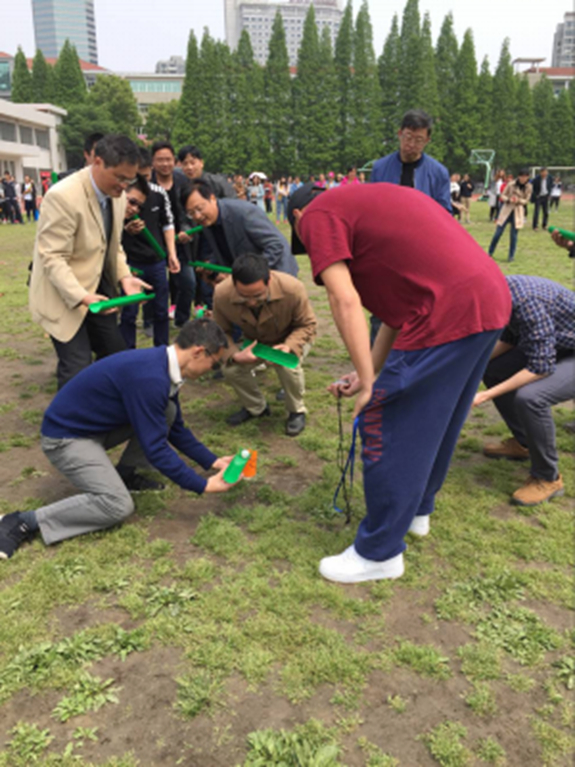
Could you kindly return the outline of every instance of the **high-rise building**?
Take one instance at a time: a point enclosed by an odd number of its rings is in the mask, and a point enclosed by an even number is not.
[[[94,0],[32,0],[32,5],[36,48],[41,50],[46,57],[57,58],[67,38],[75,47],[79,57],[93,64],[97,64],[98,60],[94,8]]]
[[[575,67],[575,12],[565,12],[563,23],[558,24],[554,35],[552,57],[552,67],[556,68]]]
[[[182,56],[174,55],[167,60],[161,60],[156,63],[155,72],[157,74],[185,74],[185,60]]]
[[[343,13],[340,0],[225,0],[225,16],[226,40],[232,50],[236,49],[241,33],[245,29],[249,32],[255,59],[261,64],[265,63],[268,56],[270,39],[275,15],[279,10],[284,24],[290,66],[295,66],[297,62],[297,54],[301,41],[305,19],[311,3],[315,6],[316,21],[320,35],[324,26],[329,28],[334,46]]]

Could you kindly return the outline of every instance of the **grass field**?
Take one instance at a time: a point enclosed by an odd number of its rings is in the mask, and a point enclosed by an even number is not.
[[[491,404],[470,414],[426,539],[409,538],[403,579],[348,587],[325,583],[317,573],[318,559],[348,546],[363,512],[360,481],[356,484],[352,525],[330,509],[336,483],[337,415],[325,385],[350,368],[323,292],[311,282],[307,258],[299,259],[318,317],[321,331],[306,365],[308,428],[294,441],[283,436],[284,407],[274,400],[278,382],[269,370],[264,378],[273,418],[229,431],[224,419],[238,407],[228,387],[209,379],[186,385],[180,395],[185,416],[197,435],[217,453],[228,454],[244,445],[260,449],[259,476],[222,496],[193,497],[171,484],[161,493],[137,496],[137,512],[126,525],[47,548],[37,540],[0,565],[0,767],[95,765],[99,767],[337,767],[407,767],[485,765],[536,767],[572,765],[574,751],[573,506],[573,437],[563,426],[574,418],[570,404],[555,409],[566,496],[531,510],[510,506],[508,497],[525,479],[525,466],[484,460],[482,441],[507,434]],[[34,238],[33,226],[0,226],[0,513],[39,506],[72,493],[72,487],[50,467],[39,446],[39,424],[55,389],[55,356],[50,341],[29,317],[25,282]],[[572,287],[573,263],[544,233],[520,232],[516,262],[507,265],[507,232],[495,254],[505,273],[538,274]],[[493,231],[486,204],[473,203],[471,233],[486,248]],[[551,222],[573,229],[573,209],[564,206]],[[350,426],[351,403],[346,403],[346,425]]]

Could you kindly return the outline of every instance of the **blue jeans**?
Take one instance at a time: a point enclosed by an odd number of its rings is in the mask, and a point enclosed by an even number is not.
[[[143,272],[142,279],[154,287],[155,299],[147,303],[152,305],[152,310],[154,334],[154,346],[169,345],[169,329],[168,306],[169,293],[165,261],[152,264],[146,264],[130,262],[130,266],[136,267]],[[140,304],[132,304],[124,307],[121,314],[120,330],[128,348],[136,349],[136,321]]]
[[[480,333],[440,346],[414,351],[392,350],[383,369],[374,385],[372,399],[359,415],[359,428],[362,441],[363,474],[366,506],[366,515],[359,526],[354,544],[358,553],[365,558],[381,562],[405,551],[404,538],[415,516],[429,515],[433,511],[435,496],[443,484],[458,437],[501,330]]]
[[[517,245],[518,231],[515,225],[514,214],[512,213],[503,224],[497,226],[488,251],[490,256],[493,256],[497,245],[505,228],[509,223],[511,227],[510,232],[510,243],[508,261],[513,261]]]
[[[281,200],[276,198],[276,221],[283,221],[287,220],[288,197],[284,196]]]

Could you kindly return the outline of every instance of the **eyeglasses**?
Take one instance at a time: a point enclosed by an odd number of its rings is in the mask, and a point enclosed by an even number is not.
[[[221,362],[210,353],[206,351],[206,355],[210,357],[212,361],[211,370],[215,372],[221,369]]]
[[[407,144],[412,144],[418,147],[422,147],[426,145],[428,138],[420,137],[415,137],[413,134],[403,131],[401,135],[402,135],[402,140]]]
[[[136,181],[137,177],[128,178],[124,176],[114,173],[114,176],[116,180],[120,185],[129,187],[129,186],[133,185]]]
[[[131,206],[140,209],[142,208],[144,203],[141,203],[137,200],[133,198],[125,198],[127,199],[127,203]]]

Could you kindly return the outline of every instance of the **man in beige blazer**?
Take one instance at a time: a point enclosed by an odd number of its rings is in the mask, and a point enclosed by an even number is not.
[[[130,273],[121,244],[125,205],[124,190],[137,174],[138,149],[128,137],[109,135],[100,140],[96,146],[93,164],[64,179],[49,190],[43,200],[36,239],[30,286],[29,303],[33,318],[50,336],[58,357],[57,375],[59,388],[92,362],[93,354],[101,358],[126,348],[116,322],[115,310],[98,314],[88,312],[89,304],[119,295],[119,287],[128,295],[140,292],[148,285]]]

